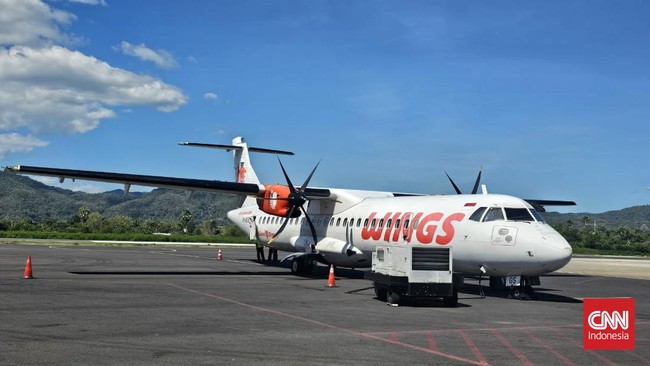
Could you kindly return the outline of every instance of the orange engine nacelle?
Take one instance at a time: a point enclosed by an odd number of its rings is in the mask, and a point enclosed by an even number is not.
[[[266,213],[277,216],[286,217],[290,208],[289,202],[287,199],[291,193],[291,191],[289,187],[285,185],[281,185],[277,184],[273,185],[268,185],[264,184],[265,190],[263,198],[258,198],[257,203],[259,208]],[[293,217],[298,217],[300,213],[299,209],[294,209]]]

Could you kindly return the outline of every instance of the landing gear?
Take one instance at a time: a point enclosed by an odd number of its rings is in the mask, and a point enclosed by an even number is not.
[[[311,274],[314,268],[314,264],[313,260],[309,259],[304,256],[297,256],[292,259],[291,268],[291,272],[295,275],[301,276]]]
[[[532,283],[535,283],[535,280],[532,280],[528,277],[522,277],[521,282],[519,286],[512,287],[508,296],[508,298],[523,300],[530,300],[534,298],[535,292],[533,286],[532,288]]]

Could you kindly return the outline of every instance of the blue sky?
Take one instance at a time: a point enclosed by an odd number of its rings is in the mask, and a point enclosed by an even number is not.
[[[244,136],[251,146],[292,150],[297,156],[282,158],[294,182],[301,182],[318,161],[324,159],[311,183],[316,186],[444,194],[454,193],[443,172],[447,171],[468,192],[481,165],[489,191],[529,198],[575,200],[579,205],[562,212],[600,212],[650,203],[650,171],[646,164],[650,149],[650,3],[643,1],[555,1],[533,2],[503,1],[356,1],[146,1],[78,0],[74,1],[0,0],[0,145],[0,165],[18,164],[226,180],[233,180],[232,161],[224,152],[176,146],[181,141],[228,143],[234,136]],[[252,158],[259,177],[266,183],[284,182],[275,156],[257,155]],[[64,186],[81,190],[114,189],[87,181]]]

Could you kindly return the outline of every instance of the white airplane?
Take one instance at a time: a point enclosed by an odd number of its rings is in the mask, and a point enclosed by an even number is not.
[[[249,147],[243,138],[237,137],[228,145],[193,143],[180,143],[180,145],[211,148],[233,151],[236,182],[230,182],[24,166],[19,165],[5,168],[6,172],[59,177],[62,183],[65,178],[90,180],[124,184],[126,193],[132,184],[195,191],[222,192],[247,196],[240,207],[229,212],[228,217],[234,224],[267,246],[292,253],[286,259],[290,259],[292,272],[302,274],[309,272],[317,262],[352,268],[370,267],[372,254],[378,245],[404,244],[409,245],[453,246],[453,269],[465,275],[498,277],[520,276],[521,282],[516,285],[526,293],[532,293],[532,284],[539,284],[539,276],[562,268],[571,260],[572,249],[568,242],[537,213],[546,205],[576,205],[569,201],[525,200],[511,196],[487,193],[484,185],[482,194],[477,194],[480,172],[471,194],[462,194],[454,182],[449,178],[458,195],[431,195],[308,187],[317,165],[300,187],[294,185],[280,162],[287,184],[261,184],[250,162],[249,152],[294,155],[290,152]]]

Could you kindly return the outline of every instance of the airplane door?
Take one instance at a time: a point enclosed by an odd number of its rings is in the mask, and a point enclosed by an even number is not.
[[[518,232],[518,228],[510,226],[502,225],[495,225],[493,228],[491,242],[494,245],[511,246],[515,246]]]
[[[257,238],[257,227],[255,218],[257,217],[253,216],[249,219],[249,239],[252,240],[256,240]]]

